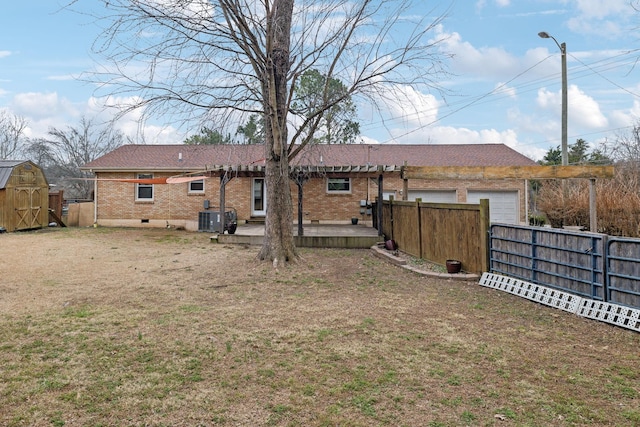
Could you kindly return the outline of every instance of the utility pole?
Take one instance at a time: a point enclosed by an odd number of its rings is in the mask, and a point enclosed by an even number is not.
[[[567,139],[568,137],[567,132],[568,110],[567,79],[568,81],[567,72],[567,54],[566,43],[560,43],[552,36],[546,32],[541,32],[537,34],[542,38],[551,38],[556,44],[560,50],[561,54],[562,72],[562,115],[561,152],[562,156],[561,161],[563,166],[568,165],[568,144]]]

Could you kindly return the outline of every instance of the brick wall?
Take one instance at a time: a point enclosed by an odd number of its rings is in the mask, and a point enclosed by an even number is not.
[[[205,180],[204,193],[188,193],[189,183],[158,185],[154,185],[154,201],[135,201],[135,184],[110,181],[97,181],[98,220],[111,223],[115,220],[124,220],[131,224],[139,223],[143,220],[150,220],[159,224],[164,221],[197,221],[199,212],[203,210],[204,199],[210,201],[211,211],[220,205],[220,178],[214,177]],[[303,218],[305,222],[315,220],[328,223],[333,222],[349,222],[352,217],[368,220],[372,217],[360,214],[360,200],[375,201],[378,195],[377,176],[370,176],[354,174],[351,179],[351,192],[344,194],[332,194],[327,192],[326,177],[312,178],[303,185]],[[467,190],[518,190],[520,197],[520,219],[525,222],[525,186],[523,180],[411,180],[409,184],[409,190],[427,190],[432,189],[456,191],[458,202],[466,202]],[[251,216],[252,178],[246,177],[235,177],[226,184],[226,208],[236,208],[239,220],[248,220]],[[395,199],[402,199],[403,180],[397,176],[384,176],[384,191],[395,191]],[[291,181],[291,190],[294,212],[294,221],[297,221],[298,186]],[[98,178],[135,178],[135,173],[100,173]],[[154,177],[172,176],[172,174],[155,173]]]
[[[197,219],[197,212],[203,210],[203,202],[208,196],[209,188],[215,186],[216,179],[205,179],[205,193],[188,193],[189,183],[154,185],[153,194],[153,201],[136,201],[136,184],[112,181],[98,181],[97,196],[98,205],[97,207],[98,219],[161,219],[165,220],[176,219]],[[112,174],[99,174],[99,178],[135,178],[135,174],[129,173],[116,173]],[[167,177],[172,175],[156,173],[154,178]]]
[[[327,193],[327,178],[322,177],[311,179],[303,185],[303,217],[305,221],[343,222],[348,221],[353,217],[361,218],[360,211],[360,200],[367,200],[367,177],[353,177],[351,180],[351,193]],[[297,203],[298,193],[297,186],[292,187],[292,195],[294,202],[294,215],[297,220]]]

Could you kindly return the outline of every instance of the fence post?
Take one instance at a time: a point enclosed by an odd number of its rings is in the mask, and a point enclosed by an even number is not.
[[[421,219],[421,211],[420,204],[422,201],[421,197],[416,199],[417,221],[417,231],[419,238],[418,247],[418,251],[420,258],[424,258],[423,250],[422,245],[422,237],[423,233]]]
[[[589,200],[590,222],[590,231],[597,234],[597,220],[596,197],[596,180],[597,179],[593,178],[589,180]]]
[[[378,236],[383,236],[383,208],[382,210],[383,202],[383,175],[379,173],[378,180],[378,203],[377,210],[378,218],[377,220],[380,225],[378,228]]]
[[[489,242],[490,226],[489,199],[481,199],[480,202],[479,218],[480,226],[480,247],[484,252],[481,257],[481,268],[483,272],[490,272],[490,246]]]
[[[538,270],[537,261],[538,260],[537,253],[537,238],[538,234],[536,230],[532,228],[531,233],[531,270],[532,268],[531,275],[531,279],[533,283],[537,283],[538,278],[537,277],[537,268]]]
[[[608,271],[609,257],[609,235],[602,235],[601,243],[602,245],[602,282],[603,302],[610,302],[609,279]],[[597,268],[597,262],[596,239],[594,236],[592,245],[593,249],[592,254],[592,267],[593,265],[592,273],[595,281],[596,274]]]

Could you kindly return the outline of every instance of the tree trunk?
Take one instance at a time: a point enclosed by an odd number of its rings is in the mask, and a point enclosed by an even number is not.
[[[288,162],[286,156],[282,156],[279,162],[273,159],[267,159],[266,168],[267,206],[267,212],[265,224],[265,232],[263,245],[259,255],[260,259],[272,261],[274,266],[277,267],[295,259],[296,253],[293,238],[293,212],[289,178],[288,173]]]
[[[267,25],[267,50],[266,77],[262,85],[265,114],[265,132],[266,170],[265,174],[267,210],[266,214],[264,243],[259,255],[259,259],[272,261],[275,268],[295,259],[296,253],[293,237],[293,213],[289,177],[288,140],[287,127],[287,102],[288,94],[287,79],[290,63],[289,52],[291,25],[293,9],[293,0],[273,0],[272,9],[268,12]]]

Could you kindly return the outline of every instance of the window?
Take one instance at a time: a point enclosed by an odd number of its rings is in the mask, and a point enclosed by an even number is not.
[[[136,200],[145,201],[152,201],[153,199],[154,188],[153,184],[136,183]],[[153,179],[153,174],[138,174],[136,179]]]
[[[204,193],[204,179],[199,179],[201,180],[193,181],[189,182],[189,187],[188,192],[191,193]]]
[[[327,178],[327,193],[351,193],[351,178]]]

